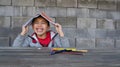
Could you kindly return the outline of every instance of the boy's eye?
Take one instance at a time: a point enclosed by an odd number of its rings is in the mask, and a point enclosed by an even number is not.
[[[39,22],[35,22],[35,24],[39,24]]]
[[[40,23],[43,24],[45,24],[45,22]]]

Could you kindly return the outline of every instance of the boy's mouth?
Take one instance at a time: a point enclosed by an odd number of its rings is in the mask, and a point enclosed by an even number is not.
[[[36,28],[37,32],[43,32],[44,29],[42,28]]]

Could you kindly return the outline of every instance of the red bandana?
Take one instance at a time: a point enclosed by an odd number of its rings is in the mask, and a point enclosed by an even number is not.
[[[51,40],[50,32],[51,31],[47,32],[46,38],[42,39],[38,37],[37,37],[40,44],[44,47],[48,47],[49,44]]]

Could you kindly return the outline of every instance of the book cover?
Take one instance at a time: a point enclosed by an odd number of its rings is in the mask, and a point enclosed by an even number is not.
[[[51,19],[53,18],[51,18],[44,13],[46,12],[40,12],[42,13],[38,14],[35,16],[29,19],[23,26],[26,26],[31,25],[33,19],[41,15],[41,16],[51,23],[52,24],[54,25],[56,23]]]

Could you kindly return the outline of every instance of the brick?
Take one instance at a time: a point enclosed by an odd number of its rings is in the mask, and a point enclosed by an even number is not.
[[[57,8],[57,17],[66,17],[67,13],[67,9],[65,8]]]
[[[49,7],[45,9],[45,11],[49,16],[54,17],[66,17],[67,13],[66,14],[67,10],[66,8],[59,8],[53,7]]]
[[[56,6],[56,0],[35,0],[35,6],[46,7],[51,6],[49,7],[53,6]]]
[[[84,29],[95,29],[96,27],[96,19],[90,18],[78,18],[77,21],[77,28]]]
[[[107,30],[107,38],[112,39],[116,39],[117,37],[116,30],[109,30],[111,29]]]
[[[46,14],[52,17],[66,17],[67,13],[66,14],[67,10],[66,8],[59,8],[53,7],[49,7],[45,9]]]
[[[35,7],[22,7],[22,16],[35,16]]]
[[[5,7],[1,6],[0,7],[0,16],[5,16]]]
[[[82,38],[77,38],[76,41],[76,48],[85,49],[90,49],[93,48],[91,49],[95,48],[95,39],[88,39],[84,38],[86,39]]]
[[[118,0],[117,1],[117,10],[120,11],[120,1]]]
[[[64,17],[61,18],[61,17],[58,18],[57,16],[56,21],[58,23],[59,23],[64,27],[74,27],[75,29],[76,25],[76,18],[74,17],[64,18],[66,17],[62,18]]]
[[[30,18],[28,17],[12,17],[12,28],[17,27],[22,27],[23,24],[27,22]]]
[[[77,7],[77,0],[57,0],[57,6],[60,7]]]
[[[89,16],[89,9],[85,8],[78,8],[76,12],[77,16],[77,17],[84,18],[88,18]]]
[[[115,21],[111,19],[98,19],[97,22],[97,28],[100,29],[115,29]]]
[[[18,6],[14,6],[13,11],[13,16],[22,16],[22,7]]]
[[[22,27],[15,27],[11,29],[10,35],[11,37],[15,37],[19,34],[21,33],[22,29]]]
[[[116,39],[120,39],[120,29],[119,29],[117,30],[116,31]]]
[[[49,7],[45,9],[46,14],[52,17],[57,17],[58,12],[57,14],[57,8],[55,7]]]
[[[13,7],[11,6],[0,6],[0,16],[13,16]]]
[[[117,6],[117,0],[98,0],[98,9],[102,9],[111,10],[116,10]]]
[[[70,38],[68,39],[74,38],[72,39],[76,38],[76,28],[64,28],[63,26],[63,31],[66,37]]]
[[[107,38],[107,30],[105,29],[96,29],[95,32],[95,37],[98,38]]]
[[[35,9],[37,8],[33,7],[27,7],[27,16],[35,16],[35,11],[36,13]]]
[[[69,40],[70,47],[74,48],[73,47],[75,48],[76,46],[75,42],[75,38],[71,38],[67,40]]]
[[[116,11],[107,11],[107,18],[111,19],[118,20],[120,19],[120,12]]]
[[[0,0],[0,5],[11,5],[11,0]]]
[[[9,36],[11,31],[10,28],[0,27],[0,37],[8,37]]]
[[[95,29],[77,29],[76,32],[77,33],[76,37],[79,38],[95,38]]]
[[[0,37],[0,43],[1,45],[0,46],[3,47],[9,47],[9,37]]]
[[[96,40],[96,48],[114,48],[114,40],[112,39],[107,39],[99,38],[97,39]]]
[[[11,29],[10,38],[10,47],[13,43],[13,42],[18,35],[19,33],[20,35],[20,33],[22,30],[21,31],[22,27],[15,27]]]
[[[35,14],[38,14],[44,11],[45,13],[45,8],[41,7],[35,7]]]
[[[120,48],[120,40],[116,40],[116,48]]]
[[[34,4],[34,0],[12,0],[12,5],[17,6],[33,6]]]
[[[76,14],[77,10],[76,8],[67,8],[67,17],[77,17],[77,12]]]
[[[0,17],[0,27],[4,27],[9,28],[10,26],[10,17]]]
[[[120,20],[117,20],[116,23],[116,29],[120,29]]]
[[[97,0],[78,0],[78,7],[82,7],[89,8],[97,8]]]
[[[93,9],[89,9],[89,17],[94,18],[100,19],[104,19],[107,18],[107,11],[103,10]]]

